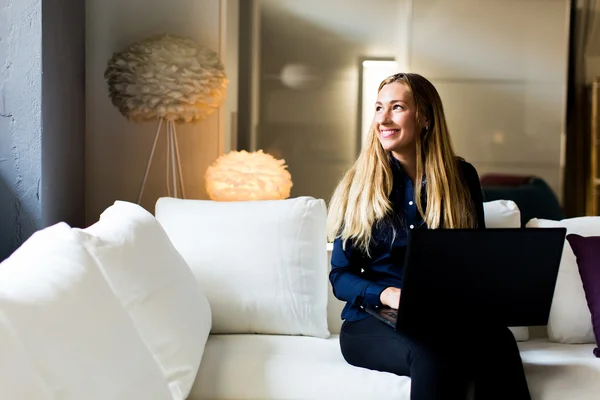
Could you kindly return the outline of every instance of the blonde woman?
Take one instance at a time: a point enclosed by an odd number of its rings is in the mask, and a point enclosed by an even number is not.
[[[411,400],[466,399],[469,383],[474,383],[475,399],[530,399],[519,351],[512,333],[505,327],[452,324],[452,318],[437,317],[420,330],[396,331],[363,310],[368,306],[397,308],[401,300],[403,263],[408,230],[415,229],[455,228],[484,228],[483,200],[478,174],[473,166],[454,154],[440,96],[434,86],[421,75],[400,73],[385,79],[379,87],[373,122],[366,144],[357,160],[340,182],[331,199],[327,224],[329,238],[334,241],[330,278],[335,296],[347,303],[342,313],[343,324],[340,339],[342,353],[347,362],[355,366],[411,377]]]

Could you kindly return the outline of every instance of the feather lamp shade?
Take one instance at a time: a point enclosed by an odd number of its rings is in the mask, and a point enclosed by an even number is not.
[[[113,104],[128,119],[135,122],[141,122],[158,118],[179,122],[201,121],[205,119],[219,108],[225,102],[226,88],[229,82],[226,77],[224,67],[216,52],[198,45],[190,38],[173,35],[162,35],[149,38],[133,44],[121,51],[114,53],[108,62],[105,75],[109,88],[109,94]]]
[[[281,200],[288,198],[293,184],[284,160],[279,160],[259,149],[257,152],[233,151],[219,157],[207,170],[205,175],[207,192],[210,198],[217,201]]]

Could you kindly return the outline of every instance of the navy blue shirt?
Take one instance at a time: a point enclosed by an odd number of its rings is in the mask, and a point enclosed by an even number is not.
[[[370,258],[362,251],[354,247],[351,240],[347,240],[344,249],[342,240],[338,238],[334,241],[331,262],[331,271],[329,277],[335,297],[347,303],[342,312],[341,318],[352,322],[369,316],[364,309],[367,305],[381,307],[380,293],[388,287],[402,288],[402,276],[408,233],[411,229],[428,229],[418,211],[414,197],[415,189],[411,180],[397,160],[391,156],[391,164],[393,175],[393,186],[390,198],[394,212],[386,221],[381,221],[372,228],[372,238],[369,250]],[[463,176],[470,191],[477,216],[478,227],[485,227],[483,211],[483,198],[478,175],[473,165],[461,160],[460,165]],[[426,179],[420,183],[426,190]],[[424,189],[421,196],[425,195]]]

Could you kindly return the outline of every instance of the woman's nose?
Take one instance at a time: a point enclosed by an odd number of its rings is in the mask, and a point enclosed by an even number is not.
[[[379,124],[383,124],[387,123],[391,121],[390,114],[388,110],[382,110],[377,116],[377,121]]]

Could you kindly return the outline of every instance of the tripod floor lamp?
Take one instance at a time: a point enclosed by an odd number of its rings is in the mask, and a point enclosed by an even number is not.
[[[157,128],[136,203],[140,203],[148,178],[150,168],[156,152],[158,140],[162,132],[166,133],[167,169],[167,190],[169,196],[185,198],[185,192],[176,126],[181,123],[204,120],[224,103],[228,81],[222,64],[216,52],[199,45],[190,38],[173,35],[159,35],[135,43],[123,50],[115,53],[109,60],[104,76],[108,84],[110,99],[119,112],[132,122],[156,121]]]

